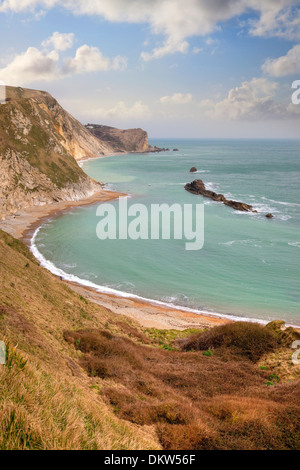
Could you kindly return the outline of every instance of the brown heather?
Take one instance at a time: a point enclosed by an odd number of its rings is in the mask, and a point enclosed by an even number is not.
[[[135,343],[129,339],[100,330],[65,331],[64,339],[83,354],[79,363],[101,386],[101,394],[113,408],[118,417],[139,425],[155,425],[162,447],[167,450],[248,449],[300,449],[300,381],[294,381],[290,384],[279,384],[280,377],[268,370],[260,369],[256,362],[266,353],[285,350],[284,334],[269,327],[245,323],[234,323],[195,335],[191,338],[178,341],[182,351],[165,351]],[[212,356],[203,355],[208,347],[212,352]],[[293,331],[294,337],[298,337],[297,332]]]
[[[23,244],[0,230],[0,337],[8,346],[7,366],[0,366],[0,449],[172,449],[176,450],[233,449],[300,449],[300,395],[299,366],[292,366],[290,343],[299,336],[292,328],[282,332],[277,324],[267,327],[245,324],[231,324],[204,332],[162,332],[158,330],[144,330],[137,324],[81,297],[40,266]]]

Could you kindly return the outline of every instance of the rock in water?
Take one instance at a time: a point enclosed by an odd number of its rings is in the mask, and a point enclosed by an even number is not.
[[[252,206],[244,203],[230,200],[227,200],[225,196],[206,189],[205,185],[202,180],[196,180],[186,185],[185,188],[187,191],[197,195],[201,195],[205,197],[209,198],[217,202],[221,202],[228,206],[229,206],[236,210],[246,212],[254,212]]]
[[[270,213],[266,215],[266,218],[270,219],[274,218],[273,214]]]
[[[193,167],[192,167],[190,171],[190,173],[194,173],[197,172],[197,168]]]

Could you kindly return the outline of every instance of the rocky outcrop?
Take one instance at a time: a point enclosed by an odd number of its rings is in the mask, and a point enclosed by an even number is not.
[[[221,202],[228,206],[229,206],[236,210],[246,212],[255,212],[252,206],[244,203],[230,200],[227,200],[225,196],[206,189],[205,185],[202,180],[196,180],[191,183],[186,185],[185,188],[187,191],[197,195],[201,195],[205,197],[209,198],[217,202]]]
[[[0,221],[7,215],[16,213],[18,210],[37,205],[43,205],[58,200],[76,201],[90,196],[101,188],[100,184],[90,179],[77,164],[76,160],[86,156],[100,155],[110,150],[108,146],[102,144],[94,137],[75,119],[61,107],[55,99],[45,92],[16,88],[7,87],[7,99],[5,104],[0,105]]]
[[[149,145],[149,141],[147,132],[141,129],[134,129],[122,130],[115,128],[103,125],[92,124],[88,124],[86,128],[90,133],[100,141],[104,143],[110,147],[112,152],[116,153],[120,153],[127,152],[125,153],[135,152],[142,153],[147,152],[154,151],[154,148]]]
[[[148,152],[153,153],[169,152],[171,150],[167,148],[160,148],[156,146],[155,146],[149,150],[148,151]]]
[[[197,172],[197,168],[195,167],[193,167],[190,169],[190,173],[194,173]]]

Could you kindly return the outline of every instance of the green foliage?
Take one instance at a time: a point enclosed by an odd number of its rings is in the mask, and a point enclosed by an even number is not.
[[[158,345],[160,348],[168,350],[177,350],[177,341],[188,337],[194,334],[198,334],[203,330],[195,329],[188,329],[183,331],[175,330],[162,330],[153,328],[145,330],[146,335],[150,338],[153,343]]]
[[[273,387],[274,385],[275,384],[271,381],[267,381],[266,384],[268,387]]]
[[[269,376],[269,381],[279,383],[280,381],[280,376],[279,378],[278,374],[274,373],[273,374]]]
[[[205,351],[203,354],[204,356],[209,357],[213,357],[213,351],[211,350],[207,350],[209,351]]]

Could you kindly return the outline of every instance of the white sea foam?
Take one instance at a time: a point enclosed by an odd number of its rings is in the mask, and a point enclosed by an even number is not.
[[[291,246],[300,248],[300,242],[289,242],[288,245]]]
[[[69,263],[71,264],[65,263],[60,263],[59,266],[60,268],[65,269],[74,269],[78,266],[77,265],[76,263]],[[44,246],[46,245],[40,245],[40,247]]]
[[[272,318],[268,318],[264,320],[260,319],[252,318],[230,314],[225,314],[203,309],[199,309],[189,308],[185,306],[180,306],[172,303],[178,299],[174,299],[170,302],[160,301],[151,299],[137,295],[117,290],[107,286],[101,286],[96,284],[89,280],[83,279],[75,275],[67,273],[56,266],[52,262],[48,260],[41,254],[36,245],[36,240],[42,226],[35,231],[32,238],[30,247],[31,251],[41,265],[55,275],[67,281],[82,285],[91,288],[100,293],[107,294],[112,294],[119,297],[124,298],[142,301],[148,303],[180,311],[181,310],[201,315],[205,315],[220,318],[227,318],[234,321],[251,322],[265,325],[270,321],[275,320]],[[291,324],[286,326],[295,326]]]
[[[213,191],[217,192],[218,191],[220,186],[219,185],[218,183],[213,182],[209,182],[205,184],[207,190]]]
[[[292,203],[280,201],[278,201],[266,198],[267,197],[262,197],[262,199],[273,203],[287,206],[294,207],[300,207],[300,204],[296,203]]]
[[[226,242],[222,242],[218,244],[220,245],[227,246],[231,246],[235,244],[247,245],[251,245],[255,247],[256,248],[262,248],[260,247],[262,246],[257,243],[258,241],[254,239],[246,239],[244,240],[234,240]]]

